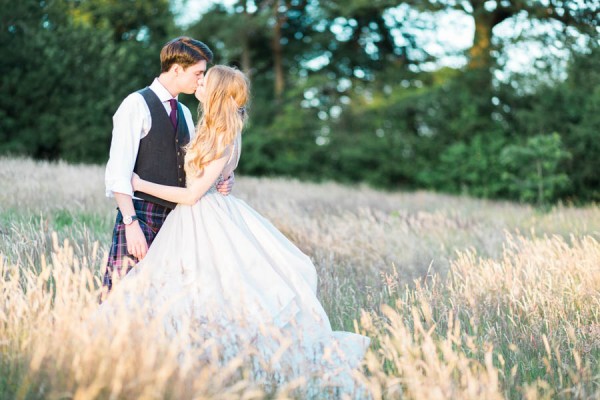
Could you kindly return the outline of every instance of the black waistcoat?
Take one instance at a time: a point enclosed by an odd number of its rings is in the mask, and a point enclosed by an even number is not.
[[[142,179],[163,185],[185,187],[186,181],[184,169],[184,158],[185,154],[183,148],[191,139],[181,105],[178,103],[177,118],[177,129],[174,129],[171,121],[163,105],[158,97],[150,88],[147,87],[137,92],[142,95],[149,108],[152,122],[150,132],[141,140],[134,170]],[[173,209],[176,204],[142,192],[137,191],[133,194],[137,197]]]

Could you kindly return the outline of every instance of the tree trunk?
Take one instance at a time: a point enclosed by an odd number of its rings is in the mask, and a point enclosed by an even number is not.
[[[251,67],[251,63],[248,39],[244,37],[242,46],[241,65],[243,71],[250,80],[251,78],[252,72]]]
[[[475,32],[473,44],[469,51],[469,55],[468,70],[477,70],[488,69],[492,67],[492,60],[491,51],[493,22],[492,15],[482,8],[474,9],[473,16],[475,23]]]
[[[280,101],[285,86],[283,66],[283,51],[281,43],[281,29],[285,19],[285,14],[281,15],[279,11],[280,4],[279,0],[273,1],[273,14],[275,21],[272,43],[273,56],[275,80],[274,92],[276,101]]]
[[[470,3],[473,8],[472,14],[475,24],[475,31],[473,44],[469,51],[469,60],[468,67],[470,70],[481,69],[491,69],[493,66],[492,48],[493,28],[497,25],[519,12],[520,8],[512,6],[506,7],[500,7],[490,12],[484,8],[484,1],[478,0],[471,0]]]
[[[242,39],[242,43],[241,66],[243,71],[250,80],[252,72],[251,68],[251,63],[250,52],[249,37],[251,36],[251,32],[249,30],[253,29],[250,20],[252,17],[247,10],[247,2],[245,1],[243,2],[244,12],[243,11],[246,27]]]
[[[538,205],[541,205],[544,199],[544,191],[543,172],[541,162],[540,160],[537,160],[536,163],[537,172],[538,176],[538,197],[537,201]]]

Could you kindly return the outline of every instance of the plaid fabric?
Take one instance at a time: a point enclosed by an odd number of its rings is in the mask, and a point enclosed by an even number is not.
[[[113,238],[103,279],[103,292],[102,299],[112,290],[113,279],[123,277],[138,262],[137,258],[127,252],[125,225],[122,221],[122,212],[117,208],[118,212],[116,218],[113,233]],[[134,198],[133,203],[136,214],[139,219],[139,223],[146,238],[149,247],[162,226],[167,216],[171,210],[163,206],[148,201],[135,199]]]

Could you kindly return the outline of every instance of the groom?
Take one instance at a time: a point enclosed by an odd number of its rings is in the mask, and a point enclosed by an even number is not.
[[[141,192],[133,192],[131,184],[132,172],[136,173],[143,179],[166,185],[184,187],[186,183],[184,168],[184,147],[195,133],[194,125],[190,110],[176,99],[180,93],[193,94],[204,78],[208,63],[212,61],[213,53],[203,42],[187,37],[180,37],[167,42],[160,52],[161,72],[150,86],[133,93],[125,98],[113,116],[113,127],[110,154],[105,173],[106,196],[115,198],[118,208],[106,270],[103,279],[102,301],[112,288],[113,275],[124,276],[146,253],[168,214],[177,205]],[[217,187],[222,194],[228,195],[235,179],[231,176]]]

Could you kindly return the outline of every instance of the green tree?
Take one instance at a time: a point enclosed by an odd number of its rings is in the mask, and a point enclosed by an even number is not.
[[[528,202],[535,202],[540,205],[555,201],[569,184],[569,178],[560,168],[560,164],[565,160],[570,158],[570,154],[564,150],[559,133],[554,133],[550,135],[539,135],[528,138],[524,145],[513,144],[506,147],[501,152],[500,159],[505,170],[502,175],[502,179],[507,183],[509,192],[520,200]]]
[[[97,26],[87,21],[78,9],[85,3],[60,0],[45,2],[30,0],[11,2],[1,0],[3,10],[11,10],[2,14],[0,21],[0,44],[3,56],[0,61],[0,152],[31,155],[37,158],[103,162],[107,158],[111,134],[111,116],[125,95],[145,85],[160,72],[158,54],[161,45],[148,40],[157,36],[149,34],[142,40],[114,41],[114,31],[101,24]],[[89,0],[86,5],[102,3]],[[117,26],[117,15],[111,20]]]
[[[70,10],[70,14],[75,22],[96,28],[111,31],[114,42],[131,41],[159,44],[166,40],[175,31],[174,16],[170,8],[170,0],[72,0],[66,2]]]
[[[527,138],[550,132],[560,132],[563,148],[572,155],[561,164],[561,168],[567,175],[571,184],[562,194],[564,198],[574,201],[600,201],[600,195],[600,153],[600,143],[597,138],[600,127],[598,112],[600,104],[600,49],[597,44],[590,43],[589,48],[573,53],[567,69],[567,79],[550,82],[539,79],[536,74],[515,77],[511,83],[519,82],[520,86],[534,87],[535,91],[520,94],[509,84],[501,89],[503,107],[502,118],[515,131]]]

